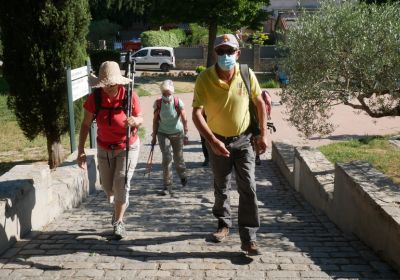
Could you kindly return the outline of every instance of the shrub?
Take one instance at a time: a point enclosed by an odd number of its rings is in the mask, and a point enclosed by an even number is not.
[[[202,72],[207,68],[204,66],[201,65],[197,66],[195,70],[197,72],[195,73],[199,73],[198,74]]]
[[[176,38],[177,37],[179,44],[181,44],[185,42],[187,37],[185,32],[183,32],[185,31],[179,28],[175,29],[172,29],[167,32],[169,32],[175,34]]]
[[[92,50],[90,53],[90,58],[93,71],[97,74],[99,70],[100,65],[105,61],[114,61],[118,63],[119,65],[120,61],[120,54],[118,51],[114,50]]]
[[[148,31],[144,32],[141,34],[141,38],[142,46],[145,47],[156,46],[177,47],[179,46],[179,41],[175,33],[173,32],[164,31],[160,30],[162,31]]]

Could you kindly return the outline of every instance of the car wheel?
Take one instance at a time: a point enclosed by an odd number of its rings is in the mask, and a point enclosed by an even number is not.
[[[169,72],[170,68],[171,67],[167,64],[165,63],[160,66],[161,71],[165,72]]]

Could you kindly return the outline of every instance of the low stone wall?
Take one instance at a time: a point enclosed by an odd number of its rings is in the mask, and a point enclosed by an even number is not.
[[[206,64],[207,63],[203,60],[205,59],[177,59],[176,62],[176,70],[189,70],[193,71],[197,69],[195,68],[198,66],[205,66]]]
[[[277,165],[292,187],[302,194],[305,199],[317,209],[324,211],[329,218],[345,232],[355,234],[383,258],[400,271],[400,188],[384,175],[365,162],[358,161],[350,163],[333,165],[316,149],[301,147],[294,147],[287,143],[272,142],[272,159]],[[294,157],[289,158],[290,154]]]
[[[98,188],[97,170],[95,160],[94,151],[87,151],[88,157],[88,170],[84,171],[75,164],[76,154],[72,154],[62,165],[52,172],[46,164],[18,165],[0,177],[0,254],[8,248],[14,243],[32,231],[39,231],[66,209],[77,207],[88,194]]]

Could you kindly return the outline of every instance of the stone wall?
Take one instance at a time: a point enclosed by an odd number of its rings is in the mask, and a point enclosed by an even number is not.
[[[306,147],[292,147],[287,143],[280,143],[272,142],[272,158],[288,181],[291,186],[316,208],[326,213],[329,218],[345,232],[355,234],[379,255],[400,271],[400,186],[395,184],[383,174],[375,169],[368,163],[359,161],[345,164],[337,164],[333,166],[318,150]]]
[[[97,170],[95,161],[94,150],[87,151],[88,157],[88,170],[86,171],[79,168],[75,163],[76,153],[72,154],[63,164],[55,170],[50,170],[47,164],[41,164],[19,165],[12,168],[11,170],[0,177],[0,254],[17,241],[32,231],[40,231],[43,227],[54,219],[66,209],[77,207],[88,194],[99,188]]]

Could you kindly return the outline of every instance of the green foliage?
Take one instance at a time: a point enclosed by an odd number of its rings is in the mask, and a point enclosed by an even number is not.
[[[86,58],[86,38],[89,22],[89,9],[87,0],[81,0],[69,1],[65,0],[55,1],[38,0],[21,3],[17,1],[0,1],[0,23],[4,48],[4,76],[9,85],[9,94],[8,105],[14,111],[19,125],[28,139],[33,140],[39,135],[45,135],[47,142],[47,148],[49,152],[49,162],[51,169],[59,163],[52,160],[53,153],[52,146],[60,142],[61,135],[68,130],[66,75],[65,70],[68,65],[74,68],[84,65]]]
[[[400,184],[400,151],[388,142],[388,137],[376,136],[372,136],[364,138],[357,139],[326,145],[319,148],[322,153],[332,162],[348,162],[356,160],[363,160],[367,161],[380,171],[392,178],[394,182]]]
[[[333,128],[329,121],[333,105],[341,103],[366,112],[372,117],[395,116],[400,116],[400,91],[398,82],[400,75],[400,58],[399,45],[400,23],[398,15],[400,14],[400,4],[369,5],[356,3],[348,1],[338,4],[336,0],[322,1],[321,9],[314,13],[306,13],[301,15],[297,23],[287,35],[285,47],[289,50],[284,69],[289,76],[291,82],[282,95],[282,100],[287,107],[288,119],[296,128],[307,136],[315,134],[328,134]]]
[[[7,95],[9,91],[9,87],[7,82],[0,74],[0,95]]]
[[[215,57],[212,52],[212,47],[216,36],[218,32],[218,26],[232,30],[236,30],[244,26],[248,26],[253,29],[258,27],[262,21],[268,17],[264,7],[269,5],[269,0],[224,0],[214,1],[208,0],[180,1],[178,6],[175,0],[158,0],[157,4],[152,13],[151,19],[154,23],[179,22],[189,22],[201,24],[208,28],[208,38],[212,38],[208,43],[209,51],[207,61],[207,67],[215,62]]]
[[[195,70],[195,72],[199,74],[199,73],[203,72],[206,68],[205,66],[199,65],[201,66],[197,66]]]
[[[1,36],[0,38],[0,60],[3,56],[3,44],[2,46]]]
[[[207,45],[208,43],[208,29],[196,23],[190,23],[189,26],[191,31],[191,35],[188,36],[188,40],[187,41],[189,45]]]
[[[269,40],[269,36],[266,34],[262,32],[257,31],[251,35],[250,39],[253,44],[262,45],[267,44],[265,43]]]
[[[93,71],[97,74],[99,70],[101,63],[105,62],[106,61],[114,61],[118,63],[119,65],[120,61],[120,54],[118,51],[114,50],[94,50],[90,51],[90,59]]]
[[[118,24],[111,22],[107,19],[104,19],[100,20],[96,20],[91,22],[89,28],[89,32],[88,37],[89,41],[93,42],[97,42],[99,40],[110,40],[115,39],[115,36],[120,29],[121,28]]]
[[[186,40],[186,36],[187,38],[185,31],[179,28],[175,29],[172,29],[167,32],[174,33],[178,40],[179,44],[181,44],[185,42]]]
[[[162,31],[146,31],[141,34],[141,38],[142,46],[145,47],[157,46],[174,47],[178,47],[179,45],[179,41],[175,33],[173,32],[166,31],[160,30]]]
[[[133,22],[137,22],[142,21],[146,22],[146,15],[149,14],[149,9],[150,11],[153,4],[154,6],[154,1],[134,0],[89,0],[90,10],[93,20],[100,20],[107,19],[120,25],[127,29],[131,27]]]

